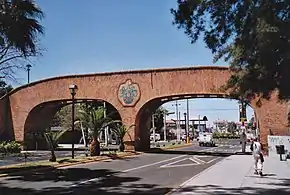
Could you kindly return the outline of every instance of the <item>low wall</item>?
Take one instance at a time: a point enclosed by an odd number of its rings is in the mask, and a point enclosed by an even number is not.
[[[279,156],[276,152],[276,145],[284,145],[285,149],[289,154],[290,150],[290,136],[274,136],[268,135],[268,145],[269,157],[279,157]]]

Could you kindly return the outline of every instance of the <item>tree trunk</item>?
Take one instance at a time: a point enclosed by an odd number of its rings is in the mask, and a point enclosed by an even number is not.
[[[52,162],[56,162],[56,159],[55,152],[52,148],[51,153],[51,155],[49,161]]]
[[[94,137],[90,145],[90,155],[93,156],[100,156],[100,142],[99,142],[97,137]]]
[[[125,146],[123,141],[120,141],[119,147],[119,151],[123,152],[125,150]]]

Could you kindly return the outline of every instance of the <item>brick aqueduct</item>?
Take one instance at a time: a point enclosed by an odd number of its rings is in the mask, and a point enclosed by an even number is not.
[[[164,103],[172,100],[188,98],[196,96],[195,95],[227,96],[217,90],[226,82],[230,75],[230,70],[226,67],[203,66],[197,67],[146,70],[104,73],[65,76],[46,79],[28,84],[20,87],[14,90],[7,96],[0,99],[0,134],[12,137],[18,141],[24,141],[26,133],[36,131],[43,130],[50,124],[55,113],[61,108],[64,101],[69,101],[71,97],[68,86],[75,83],[78,87],[76,98],[82,100],[103,100],[115,107],[118,111],[124,124],[127,125],[136,124],[135,129],[131,130],[126,138],[126,143],[127,149],[136,149],[140,150],[149,148],[149,136],[150,117],[153,111]],[[263,143],[267,145],[267,136],[270,130],[275,135],[284,135],[287,133],[288,115],[288,108],[286,103],[278,103],[276,94],[269,100],[264,100],[261,107],[256,106],[255,100],[250,103],[255,112],[260,125],[260,135]]]

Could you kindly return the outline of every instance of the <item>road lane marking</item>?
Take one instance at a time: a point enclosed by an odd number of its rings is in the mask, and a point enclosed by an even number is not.
[[[136,170],[152,166],[160,164],[166,162],[174,160],[180,158],[187,156],[189,155],[184,154],[186,155],[182,155],[178,156],[168,159],[167,159],[153,163],[144,165],[137,167],[121,171],[119,172],[124,173],[125,173]],[[80,182],[79,182],[76,184],[70,185],[70,187],[76,187],[80,185],[85,184],[89,182],[94,182],[99,180],[102,178],[94,178],[87,180]],[[205,149],[198,151],[200,152],[207,151],[213,149],[211,148],[207,148]],[[111,175],[108,175],[105,177],[109,176]],[[94,163],[96,162],[91,162]]]
[[[164,195],[170,195],[174,193],[177,193],[182,187],[186,185],[194,179],[198,177],[204,173],[208,171],[219,164],[220,164],[228,158],[224,158],[224,159],[213,165],[208,167],[202,171],[192,177],[181,184],[175,187]],[[219,159],[222,157],[218,157],[215,159]]]
[[[185,164],[175,165],[171,165],[164,167],[159,167],[162,168],[171,168],[180,167],[191,166],[195,166],[198,164],[190,163],[189,164]]]
[[[189,158],[187,158],[181,159],[177,161],[172,162],[164,165],[160,166],[160,168],[170,168],[179,167],[188,166],[192,166],[201,164],[198,160],[193,157]],[[195,163],[180,164],[178,165],[175,164],[183,161],[186,161],[184,160],[189,160],[193,162]]]
[[[149,164],[133,168],[121,171],[124,172],[129,172],[131,171],[140,169],[152,166],[166,162],[177,159],[183,157],[188,156],[186,155],[182,155],[168,159],[164,160]]]
[[[208,164],[218,159],[219,158],[215,158],[211,160],[207,162],[206,163]]]
[[[120,173],[124,173],[129,172],[131,171],[140,169],[152,166],[166,162],[187,156],[188,155],[182,155],[168,159],[164,160],[149,164],[133,168],[121,171],[120,172]],[[68,186],[71,187],[77,187],[77,186],[91,182],[95,182],[101,180],[102,178],[103,177],[99,178],[101,177],[97,178],[93,178],[88,180],[82,181]],[[112,175],[107,175],[104,177],[109,177]]]
[[[192,157],[197,161],[199,161],[199,164],[205,164],[206,162],[196,157]]]

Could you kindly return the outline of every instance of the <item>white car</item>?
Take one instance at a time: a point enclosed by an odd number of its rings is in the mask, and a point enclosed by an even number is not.
[[[213,140],[213,134],[211,133],[200,133],[199,136],[199,140],[198,138],[199,144],[199,146],[210,146],[214,147],[215,145],[214,141]]]

